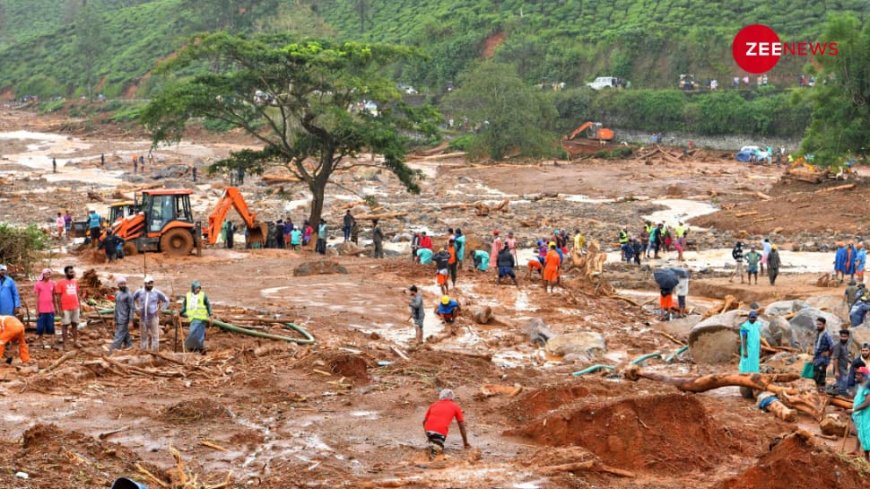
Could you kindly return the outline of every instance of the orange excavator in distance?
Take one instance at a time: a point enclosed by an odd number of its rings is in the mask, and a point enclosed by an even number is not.
[[[256,214],[250,211],[239,189],[235,187],[228,187],[208,219],[208,224],[207,228],[203,229],[203,238],[211,245],[216,244],[223,224],[230,210],[234,208],[243,220],[248,230],[247,242],[263,244],[266,238],[268,230],[267,224],[256,221]]]
[[[614,130],[604,127],[601,123],[588,121],[580,125],[569,135],[563,138],[562,142],[562,147],[568,154],[572,158],[582,154],[593,153],[601,150],[601,147],[614,140]]]
[[[195,248],[200,252],[203,238],[209,244],[215,244],[220,233],[220,229],[230,209],[235,208],[249,229],[248,242],[264,242],[268,228],[266,224],[257,222],[254,213],[250,212],[239,190],[234,187],[229,187],[209,217],[209,228],[203,229],[201,223],[193,220],[190,202],[191,189],[160,189],[144,190],[141,194],[141,202],[135,203],[139,212],[115,223],[113,227],[114,234],[124,240],[124,253],[128,256],[143,252],[155,251],[177,256],[188,256]]]
[[[565,138],[565,141],[572,141],[580,135],[585,133],[585,137],[588,139],[598,141],[612,141],[614,138],[614,130],[605,127],[600,123],[587,121],[582,124],[573,131],[570,135]]]

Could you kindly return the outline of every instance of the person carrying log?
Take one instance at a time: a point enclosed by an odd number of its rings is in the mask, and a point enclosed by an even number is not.
[[[853,408],[849,410],[857,435],[856,446],[854,454],[859,454],[859,450],[862,450],[865,460],[870,461],[870,413],[867,408],[870,407],[870,374],[870,370],[866,367],[860,367],[856,372],[856,380],[858,387],[853,402]]]
[[[455,396],[451,389],[443,389],[439,394],[439,400],[431,405],[424,416],[423,425],[426,436],[429,443],[430,457],[433,458],[437,455],[443,453],[449,427],[455,417],[459,428],[465,450],[470,448],[463,413],[460,407],[454,402]]]

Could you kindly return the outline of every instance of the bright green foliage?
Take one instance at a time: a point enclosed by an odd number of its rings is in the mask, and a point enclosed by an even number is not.
[[[432,133],[437,114],[427,108],[413,110],[403,105],[394,81],[384,75],[384,66],[412,54],[407,48],[353,42],[297,41],[288,36],[267,36],[248,39],[224,33],[203,35],[192,41],[177,56],[160,67],[159,72],[168,75],[184,73],[193,65],[207,62],[212,68],[209,73],[185,77],[161,90],[143,111],[142,121],[153,134],[154,143],[176,141],[181,137],[187,123],[194,118],[205,118],[242,129],[263,143],[263,149],[234,152],[226,159],[216,164],[215,168],[241,168],[259,173],[269,165],[283,166],[309,186],[313,196],[310,220],[315,226],[320,220],[326,186],[333,173],[361,165],[350,160],[364,150],[383,155],[384,161],[379,165],[392,171],[409,190],[416,192],[418,174],[403,163],[408,141],[404,133]],[[365,101],[377,103],[380,111],[375,115],[362,108]]]
[[[822,67],[820,78],[826,81],[813,89],[813,106],[812,121],[801,146],[803,152],[816,154],[814,162],[825,165],[837,165],[855,156],[865,157],[870,138],[870,65],[870,23],[861,24],[857,18],[850,16],[841,16],[831,20],[825,29],[824,40],[838,41],[839,55],[818,60]]]
[[[0,223],[0,263],[21,265],[28,273],[38,257],[38,252],[45,249],[48,243],[48,239],[47,235],[34,225],[23,228],[15,227],[5,223]]]
[[[452,112],[456,121],[466,123],[476,128],[474,138],[470,148],[472,155],[480,157],[485,155],[499,161],[515,150],[525,156],[540,156],[553,154],[555,150],[554,144],[556,139],[546,128],[557,116],[551,100],[546,99],[541,92],[529,87],[521,80],[512,66],[489,61],[481,64],[460,79],[460,87],[447,97],[446,104]]]
[[[155,62],[174,52],[191,35],[202,31],[224,29],[237,33],[270,33],[291,32],[350,40],[397,43],[418,47],[430,57],[429,61],[407,60],[399,66],[403,81],[440,92],[480,58],[486,39],[499,32],[505,35],[504,43],[494,51],[497,61],[512,63],[526,82],[565,82],[572,88],[601,75],[625,76],[637,87],[673,88],[680,73],[694,73],[699,79],[716,78],[725,83],[737,71],[730,56],[730,42],[743,25],[758,22],[770,24],[786,40],[813,40],[822,30],[824,17],[843,11],[865,17],[870,11],[870,2],[863,0],[812,1],[808,0],[710,0],[702,2],[683,0],[392,0],[87,0],[87,6],[96,11],[107,40],[92,69],[108,97],[122,94],[153,68]],[[0,88],[14,87],[17,94],[72,95],[77,89],[84,94],[88,77],[77,58],[75,21],[84,0],[0,0]],[[770,74],[772,84],[794,83],[803,60],[784,60]]]

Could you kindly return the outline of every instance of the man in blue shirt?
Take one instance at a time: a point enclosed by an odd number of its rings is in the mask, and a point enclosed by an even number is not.
[[[816,319],[816,325],[817,333],[813,356],[814,374],[814,378],[817,388],[820,393],[824,393],[826,381],[826,371],[831,359],[833,347],[833,341],[830,335],[826,330],[826,320],[823,316]]]
[[[88,224],[90,232],[90,236],[92,244],[94,247],[98,246],[99,239],[101,232],[101,217],[93,210],[89,210],[88,220]]]
[[[21,306],[20,296],[17,285],[13,279],[7,275],[7,266],[0,264],[0,316],[14,316],[18,311]]]
[[[445,323],[453,323],[461,311],[459,303],[455,300],[446,295],[442,296],[440,304],[436,307],[435,312]]]
[[[322,255],[326,255],[326,246],[328,231],[327,225],[325,220],[321,218],[318,228],[316,246],[316,252]]]

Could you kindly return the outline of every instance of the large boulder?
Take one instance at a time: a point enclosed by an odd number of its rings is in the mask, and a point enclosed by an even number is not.
[[[347,274],[348,272],[345,268],[336,262],[329,260],[316,261],[306,262],[299,265],[294,269],[294,276],[305,276],[331,274]]]
[[[689,333],[689,345],[692,358],[696,363],[713,364],[719,364],[730,363],[734,354],[737,350],[739,335],[739,326],[747,319],[748,311],[742,310],[734,310],[715,315],[702,321],[694,326]],[[763,329],[768,322],[760,318]]]
[[[180,178],[185,177],[190,170],[189,165],[175,164],[160,169],[153,173],[151,177],[152,179],[157,180],[161,179]]]
[[[335,248],[339,255],[359,255],[367,252],[367,250],[350,241],[339,243]]]
[[[589,361],[598,358],[606,352],[606,345],[604,337],[600,333],[594,332],[575,332],[555,336],[549,339],[546,344],[545,349],[548,353],[564,357],[571,356],[575,361],[580,360],[585,360]]]
[[[692,314],[684,317],[671,320],[654,323],[653,327],[658,330],[679,338],[686,338],[689,334],[693,327],[702,321],[702,316],[699,314]]]
[[[762,337],[766,340],[773,346],[788,346],[790,347],[795,345],[795,340],[792,328],[788,321],[779,316],[772,316],[769,320],[762,328]],[[766,322],[762,318],[762,323]]]
[[[834,314],[845,322],[848,320],[848,309],[845,304],[843,295],[825,295],[823,296],[815,296],[807,298],[806,304],[814,308]]]
[[[798,311],[789,321],[793,334],[793,339],[798,347],[804,350],[809,346],[813,346],[816,336],[816,329],[815,322],[818,317],[824,317],[827,322],[826,328],[833,338],[837,338],[839,331],[843,325],[843,321],[833,314],[809,307],[807,307]]]
[[[765,314],[771,316],[784,316],[794,312],[796,312],[808,306],[805,302],[798,300],[784,300],[782,301],[778,301],[765,306],[764,311]]]

